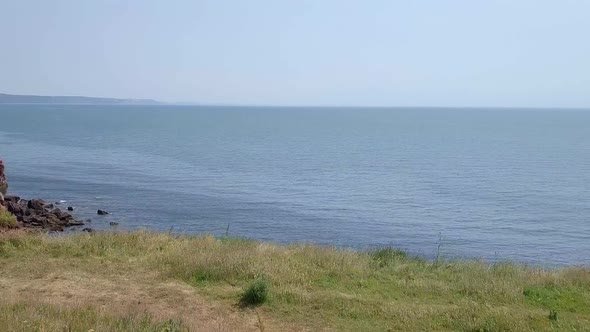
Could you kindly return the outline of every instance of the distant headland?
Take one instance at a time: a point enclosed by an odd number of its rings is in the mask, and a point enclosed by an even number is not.
[[[150,99],[128,99],[106,98],[79,96],[51,96],[29,95],[16,95],[0,93],[0,104],[74,104],[119,105],[150,105],[159,104],[162,102]]]

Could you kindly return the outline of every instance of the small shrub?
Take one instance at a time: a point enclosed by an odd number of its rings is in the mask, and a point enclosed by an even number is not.
[[[554,310],[550,310],[549,316],[549,320],[553,321],[557,321],[558,319],[558,315],[557,311]]]
[[[16,217],[6,210],[0,210],[0,228],[12,228],[16,226],[17,222],[17,221]]]
[[[244,292],[241,297],[240,301],[242,305],[259,305],[263,303],[267,300],[268,294],[268,284],[266,280],[260,278],[253,281]]]

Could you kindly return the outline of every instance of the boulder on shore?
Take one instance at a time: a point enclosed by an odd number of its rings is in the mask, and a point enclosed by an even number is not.
[[[41,229],[53,231],[62,231],[67,227],[84,225],[84,222],[76,219],[66,211],[63,211],[58,208],[53,208],[52,204],[46,204],[43,200],[39,199],[26,200],[16,196],[6,195],[3,203],[7,210],[16,216],[18,222],[20,227]]]
[[[52,204],[48,204],[41,199],[34,199],[28,200],[12,195],[7,195],[6,193],[8,186],[4,172],[4,164],[0,158],[0,210],[6,209],[16,217],[17,221],[17,227],[34,228],[55,231],[63,231],[65,227],[84,225],[82,221],[77,220],[70,214],[57,208]]]
[[[0,158],[0,194],[2,197],[6,195],[7,193],[8,184],[4,173],[4,165],[2,160]]]
[[[6,205],[4,197],[6,194],[8,185],[7,184],[6,178],[4,172],[4,165],[2,160],[0,158],[0,210],[2,210],[6,209]]]

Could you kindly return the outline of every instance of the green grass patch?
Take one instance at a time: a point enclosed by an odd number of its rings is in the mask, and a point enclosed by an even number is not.
[[[389,247],[380,248],[370,251],[370,255],[377,264],[382,267],[389,265],[395,262],[399,262],[401,260],[405,260],[408,256],[406,252],[402,250],[388,246]]]
[[[540,306],[544,308],[558,312],[585,313],[590,314],[590,298],[588,292],[574,286],[562,286],[554,284],[547,284],[545,285],[537,285],[529,286],[524,289],[523,294],[528,302],[534,305]]]
[[[0,228],[12,228],[16,227],[17,223],[17,218],[8,211],[3,209],[0,209]]]

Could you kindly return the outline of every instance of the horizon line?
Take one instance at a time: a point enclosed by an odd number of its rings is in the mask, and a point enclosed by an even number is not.
[[[436,105],[438,106],[416,105],[323,105],[303,104],[299,105],[279,104],[258,104],[218,103],[214,102],[210,103],[191,102],[181,101],[164,101],[152,98],[133,98],[111,97],[101,97],[82,95],[45,95],[23,94],[12,94],[0,92],[0,95],[24,97],[72,98],[109,99],[126,101],[135,101],[136,103],[127,104],[107,103],[100,104],[86,103],[44,103],[26,102],[22,103],[0,102],[0,105],[108,105],[131,106],[160,106],[164,105],[183,106],[214,107],[238,107],[285,108],[384,108],[410,108],[453,109],[512,109],[535,110],[553,110],[557,109],[564,110],[590,110],[590,106],[504,106],[486,106],[480,105],[476,106],[470,105],[458,106]],[[141,104],[142,100],[151,103]]]

